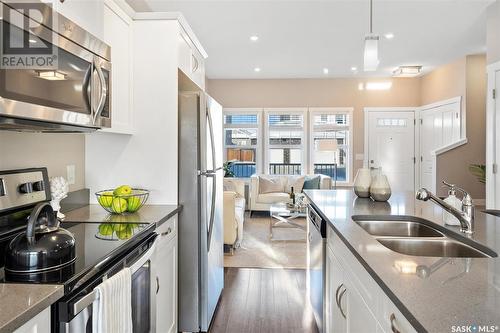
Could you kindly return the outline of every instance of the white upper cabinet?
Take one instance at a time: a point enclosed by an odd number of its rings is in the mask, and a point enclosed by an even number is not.
[[[179,64],[179,68],[195,83],[204,90],[205,88],[205,58],[202,54],[194,44],[191,39],[180,25],[179,45],[178,52]]]
[[[103,28],[104,24],[103,15],[104,0],[70,0],[62,2],[58,0],[54,0],[52,3],[55,10],[63,15],[95,36],[99,38],[103,38]]]
[[[132,39],[132,19],[120,8],[112,1],[105,1],[104,10],[104,31],[103,40],[111,46],[112,77],[111,82],[112,87],[111,92],[111,101],[112,127],[103,131],[116,133],[129,134],[133,134],[133,116],[132,99],[133,95],[131,81],[132,83],[132,58],[133,54]]]

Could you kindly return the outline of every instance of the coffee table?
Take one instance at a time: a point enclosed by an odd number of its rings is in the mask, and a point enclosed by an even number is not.
[[[296,228],[301,230],[306,231],[306,224],[300,224],[294,221],[295,219],[300,218],[304,218],[307,216],[306,211],[306,207],[297,205],[290,205],[286,203],[278,203],[270,205],[270,225],[269,223],[270,240],[273,240],[273,229],[280,228]],[[295,240],[293,241],[304,242],[307,240]]]

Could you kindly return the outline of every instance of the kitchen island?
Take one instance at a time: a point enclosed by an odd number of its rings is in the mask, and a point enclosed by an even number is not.
[[[411,326],[412,330],[422,332],[451,332],[460,326],[469,327],[474,332],[487,328],[492,332],[498,331],[500,324],[500,259],[496,254],[500,252],[500,219],[483,213],[476,208],[475,233],[468,239],[466,235],[459,232],[459,227],[445,226],[443,222],[443,210],[433,203],[416,201],[412,192],[394,193],[388,202],[375,202],[370,199],[357,198],[352,190],[307,190],[305,193],[312,207],[327,223],[327,242],[333,244],[334,249],[332,253],[344,262],[353,262],[361,268],[349,276],[355,280],[365,273],[371,280],[358,284],[362,294],[369,295],[362,300],[375,317],[381,315],[388,323],[386,329],[380,322],[374,321],[374,331],[390,332],[397,328],[386,306],[381,304],[380,297],[370,289],[380,289],[383,296],[388,298]],[[435,223],[436,229],[445,231],[459,241],[477,242],[484,249],[489,248],[490,257],[482,258],[448,258],[405,255],[391,250],[380,243],[353,220],[352,216],[377,217],[394,217],[403,215],[417,217]],[[325,305],[339,303],[339,288],[332,298],[326,293]],[[326,279],[328,282],[331,273],[327,267]],[[407,331],[400,328],[401,332]],[[343,310],[342,316],[346,316]]]

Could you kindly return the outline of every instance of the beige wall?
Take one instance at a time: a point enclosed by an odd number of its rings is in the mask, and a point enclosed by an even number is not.
[[[485,198],[485,189],[468,170],[469,164],[484,164],[486,157],[485,141],[486,124],[485,120],[486,112],[486,55],[474,55],[462,58],[454,62],[439,68],[421,78],[421,104],[423,105],[458,96],[462,96],[462,105],[466,111],[466,135],[468,140],[467,144],[438,156],[437,163],[437,181],[446,180],[452,183],[459,184],[469,191],[474,198]],[[446,191],[438,184],[439,194],[445,195]]]
[[[487,10],[487,63],[490,64],[500,61],[500,1],[498,0],[489,6]]]
[[[266,80],[208,80],[207,91],[225,107],[354,107],[353,150],[354,172],[363,165],[363,161],[355,160],[356,154],[362,154],[364,150],[364,122],[363,107],[395,107],[418,106],[420,102],[420,85],[418,80],[412,79],[374,79],[369,81],[384,81],[391,80],[393,85],[390,91],[362,91],[358,90],[358,84],[367,80],[349,79],[300,79]]]
[[[56,134],[34,133],[20,133],[16,132],[0,131],[0,170],[36,167],[47,167],[49,172],[49,177],[62,176],[66,178],[66,165],[75,165],[76,176],[75,180],[75,184],[70,186],[70,191],[81,189],[85,186],[84,170],[85,160],[85,143],[83,134]]]

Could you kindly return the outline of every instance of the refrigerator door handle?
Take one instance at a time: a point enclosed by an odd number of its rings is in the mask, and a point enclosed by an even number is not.
[[[216,184],[217,180],[216,173],[217,169],[216,164],[216,156],[215,141],[213,129],[213,124],[211,114],[208,106],[206,109],[206,115],[209,129],[210,137],[212,161],[212,166],[213,170],[207,170],[205,174],[208,178],[209,177],[213,178],[212,185],[212,195],[210,216],[208,233],[207,238],[207,247],[208,251],[210,251],[212,235],[213,227],[214,222],[215,218],[216,190]]]
[[[216,195],[217,195],[216,191],[217,185],[216,187],[217,179],[216,174],[214,173],[212,174],[207,174],[206,176],[211,178],[213,179],[212,184],[212,192],[211,207],[210,214],[209,227],[207,235],[207,251],[210,251],[212,235],[214,224],[215,217],[215,213]]]

